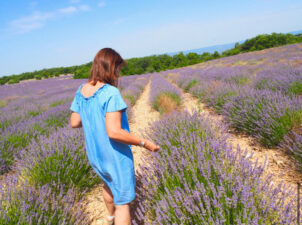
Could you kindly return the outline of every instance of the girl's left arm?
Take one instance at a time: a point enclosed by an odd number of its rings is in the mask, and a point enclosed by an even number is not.
[[[82,127],[81,118],[79,113],[73,112],[72,111],[70,118],[70,126],[73,128],[78,128]]]

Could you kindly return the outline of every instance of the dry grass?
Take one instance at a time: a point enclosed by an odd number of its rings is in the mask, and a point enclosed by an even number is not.
[[[160,113],[165,115],[170,113],[175,110],[179,111],[181,110],[179,102],[173,99],[169,96],[165,94],[161,94],[158,98],[157,101],[158,109]]]
[[[0,100],[0,108],[2,108],[6,106],[7,104],[8,103],[4,100]]]
[[[302,60],[300,59],[296,60],[293,60],[289,62],[290,66],[293,66],[294,67],[298,66],[302,64]]]
[[[181,74],[177,73],[168,73],[167,75],[167,79],[170,80],[176,80],[179,76]]]

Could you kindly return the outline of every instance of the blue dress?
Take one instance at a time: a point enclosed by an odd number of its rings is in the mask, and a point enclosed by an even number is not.
[[[85,138],[85,144],[87,156],[92,167],[110,189],[113,195],[115,205],[121,205],[131,202],[135,197],[135,186],[136,184],[133,157],[131,145],[121,143],[109,138],[106,131],[105,122],[105,118],[106,112],[122,111],[121,126],[126,131],[130,132],[126,111],[127,106],[118,88],[106,83],[95,92],[92,96],[88,97],[83,96],[80,91],[83,84],[80,85],[76,93],[70,108],[71,110],[80,114],[83,129]]]

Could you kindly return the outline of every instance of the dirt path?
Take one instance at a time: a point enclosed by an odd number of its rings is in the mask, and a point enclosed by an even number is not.
[[[255,163],[257,159],[259,163],[264,163],[266,158],[268,163],[267,168],[265,171],[266,174],[274,174],[271,181],[276,186],[282,181],[287,185],[296,189],[297,181],[302,182],[302,174],[298,171],[296,171],[292,160],[280,149],[271,149],[265,148],[259,144],[255,138],[245,135],[241,133],[237,133],[230,127],[228,131],[230,135],[227,142],[232,145],[234,150],[239,144],[241,150],[247,150],[247,154],[251,156],[250,160]],[[222,115],[218,115],[215,111],[205,104],[199,101],[189,93],[185,93],[180,87],[179,89],[182,94],[182,107],[186,109],[190,112],[193,110],[198,110],[215,121],[223,121],[224,119]],[[172,84],[177,87],[173,82],[169,79]]]
[[[144,91],[139,98],[133,108],[133,119],[134,117],[133,123],[130,123],[130,132],[139,137],[142,137],[142,134],[144,130],[149,128],[149,123],[151,123],[159,119],[160,115],[159,112],[155,111],[150,105],[149,101],[150,91],[150,80],[149,82],[146,86]],[[144,156],[148,155],[149,151],[143,148],[137,146],[133,146],[132,148],[134,156],[135,168],[137,170],[139,169],[139,165],[141,161],[141,160]]]
[[[148,123],[157,120],[159,117],[159,113],[152,109],[149,103],[150,85],[150,80],[144,90],[137,101],[133,107],[133,122],[129,124],[131,133],[140,137],[142,137],[141,134],[144,128],[148,128]],[[107,214],[107,210],[102,196],[102,185],[99,185],[96,187],[87,194],[86,199],[87,204],[86,209],[91,216],[91,221],[92,221],[91,225],[99,225],[106,224],[104,219]],[[148,155],[148,151],[143,148],[135,146],[132,146],[132,149],[134,158],[135,170],[138,171],[139,167],[142,157]]]

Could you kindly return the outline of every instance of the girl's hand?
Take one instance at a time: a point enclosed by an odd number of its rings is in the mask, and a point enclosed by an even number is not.
[[[147,140],[144,140],[145,144],[144,147],[149,150],[153,152],[155,152],[159,150],[160,148],[161,147],[157,145],[151,141]]]

